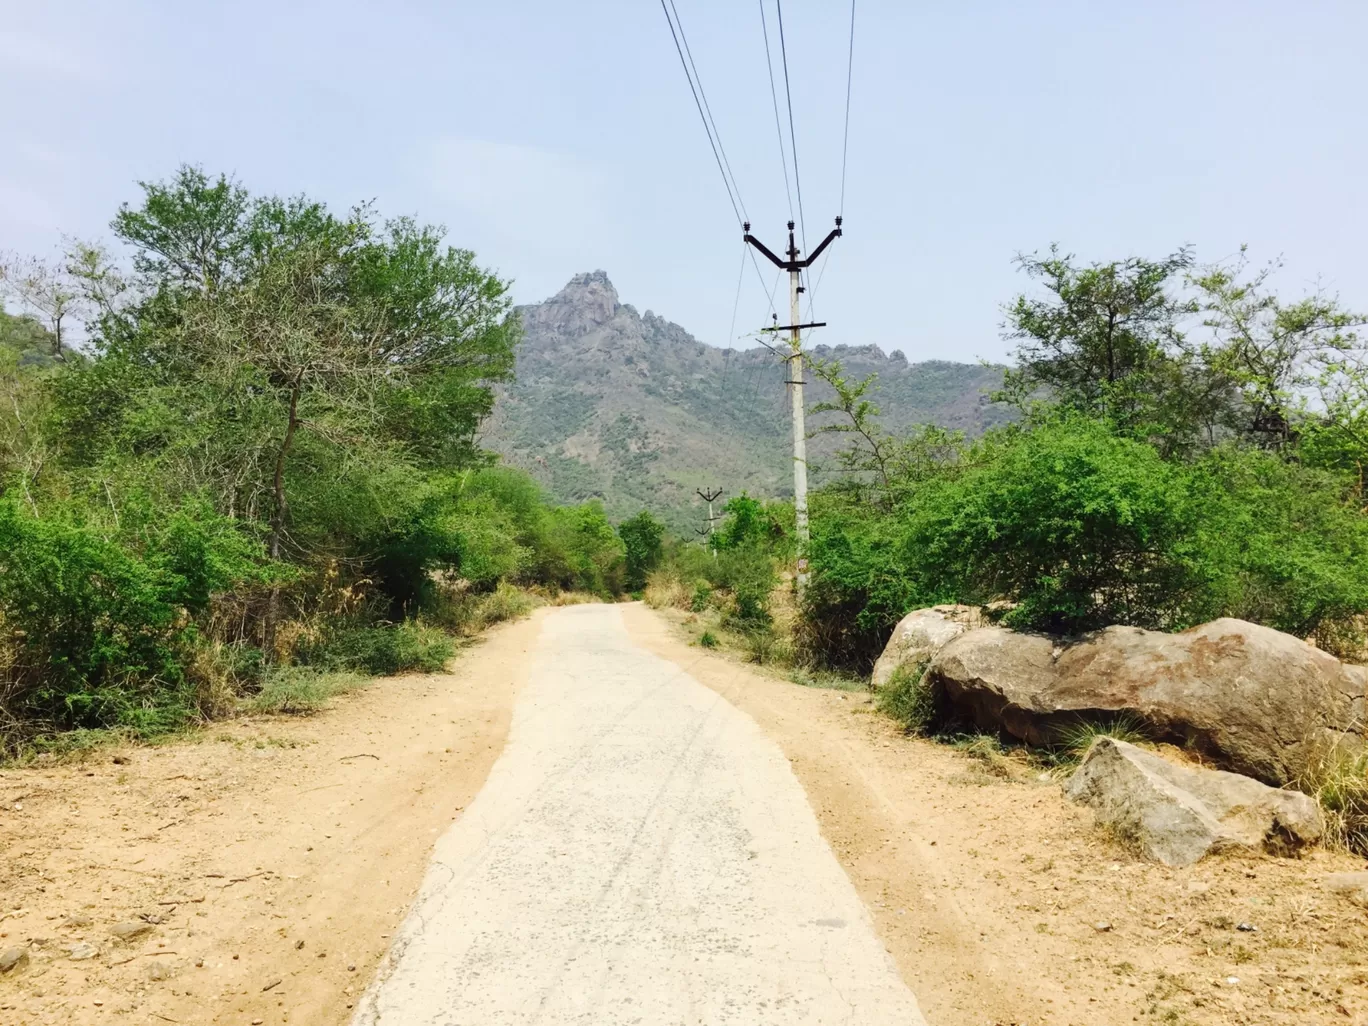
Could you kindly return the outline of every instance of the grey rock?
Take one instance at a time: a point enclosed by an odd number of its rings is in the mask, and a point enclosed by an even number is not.
[[[129,921],[117,924],[110,928],[110,934],[121,941],[127,942],[138,939],[152,932],[153,926],[145,921]]]
[[[1330,875],[1321,882],[1323,888],[1339,895],[1361,907],[1368,908],[1368,871],[1344,872]]]
[[[85,928],[93,925],[93,920],[87,915],[81,913],[77,913],[67,917],[62,921],[61,926],[68,928]]]
[[[1099,819],[1149,858],[1173,866],[1187,866],[1214,852],[1240,848],[1284,853],[1319,840],[1324,829],[1319,809],[1307,795],[1275,789],[1239,774],[1177,765],[1149,752],[1115,738],[1101,737],[1095,741],[1067,785],[1068,797],[1095,808]]]
[[[74,961],[81,961],[90,959],[96,957],[99,953],[97,948],[90,944],[85,942],[80,942],[68,948],[69,958]]]
[[[1078,721],[1127,714],[1146,725],[1154,738],[1190,747],[1225,768],[1280,787],[1301,778],[1330,751],[1352,754],[1363,749],[1368,690],[1368,669],[1349,665],[1295,637],[1238,619],[1221,619],[1175,635],[1113,626],[1071,644],[994,627],[968,631],[946,644],[931,662],[928,680],[937,696],[953,711],[986,729],[1000,729],[1032,744],[1049,744]]]
[[[13,946],[0,953],[0,974],[7,974],[14,971],[28,963],[30,955],[27,948],[23,946]]]
[[[915,666],[928,663],[944,645],[973,627],[979,626],[980,614],[978,607],[963,605],[942,605],[909,612],[895,627],[883,652],[874,667],[870,685],[876,689],[884,687],[899,668],[905,666]]]
[[[148,978],[154,981],[162,981],[170,979],[174,974],[174,967],[166,962],[154,960],[148,969]]]

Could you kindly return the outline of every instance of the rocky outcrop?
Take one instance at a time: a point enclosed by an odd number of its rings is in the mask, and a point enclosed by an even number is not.
[[[549,333],[564,336],[580,336],[603,326],[613,319],[620,309],[618,294],[605,271],[577,273],[558,294],[538,305],[519,308],[527,332]]]
[[[945,645],[931,662],[928,680],[943,710],[971,720],[982,729],[999,729],[1035,745],[1055,742],[1063,730],[1080,721],[1126,714],[1146,725],[1152,737],[1192,748],[1223,767],[1280,787],[1300,779],[1329,751],[1354,752],[1364,744],[1365,687],[1368,670],[1346,664],[1290,635],[1240,620],[1221,619],[1176,635],[1115,626],[1066,646],[1046,637],[990,628],[966,632]]]
[[[979,627],[980,613],[978,607],[963,605],[943,605],[911,611],[896,626],[883,652],[874,666],[871,682],[873,688],[882,688],[901,666],[925,666],[943,646],[972,627]]]
[[[1095,809],[1099,819],[1120,838],[1136,846],[1147,857],[1172,866],[1186,866],[1213,852],[1240,848],[1286,854],[1320,839],[1323,829],[1319,808],[1307,795],[1270,788],[1246,776],[1228,772],[1177,765],[1133,745],[1108,737],[1100,737],[1095,741],[1067,785],[1068,796]]]

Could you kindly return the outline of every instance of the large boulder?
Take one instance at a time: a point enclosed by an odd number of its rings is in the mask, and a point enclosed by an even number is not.
[[[994,627],[969,631],[947,643],[930,663],[928,680],[944,709],[985,729],[1001,729],[1032,744],[1049,744],[1075,723],[1126,714],[1144,724],[1153,738],[1189,747],[1223,767],[1280,787],[1302,778],[1330,751],[1354,753],[1363,747],[1367,670],[1347,664],[1290,635],[1240,620],[1220,619],[1175,635],[1113,626],[1071,644]]]
[[[980,625],[980,611],[978,607],[965,605],[943,605],[911,611],[899,622],[874,667],[871,682],[873,688],[878,689],[885,686],[897,670],[904,666],[923,668],[944,645],[969,629]]]
[[[1172,866],[1186,866],[1213,852],[1234,849],[1266,850],[1281,855],[1319,840],[1324,827],[1317,804],[1304,794],[1270,788],[1246,776],[1228,772],[1177,765],[1133,745],[1108,737],[1095,740],[1067,786],[1068,796],[1095,809],[1099,819],[1124,840],[1133,844],[1147,857]]]

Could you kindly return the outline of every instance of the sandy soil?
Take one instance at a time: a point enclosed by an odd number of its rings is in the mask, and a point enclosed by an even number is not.
[[[1298,860],[1252,857],[1212,859],[1180,871],[1146,863],[1108,841],[1092,824],[1091,814],[1065,801],[1059,783],[1020,763],[990,766],[947,746],[906,737],[861,694],[801,687],[689,645],[683,618],[635,606],[623,611],[636,641],[679,664],[754,717],[783,747],[819,816],[820,827],[875,917],[876,926],[933,1026],[1101,1026],[1105,1024],[1368,1024],[1368,914],[1318,887],[1325,874],[1365,868],[1361,859],[1318,851]]]
[[[385,679],[335,701],[333,708],[313,717],[254,719],[212,728],[200,742],[98,753],[83,764],[0,772],[0,950],[28,944],[30,963],[0,979],[0,1023],[27,1026],[40,1023],[344,1023],[420,883],[434,841],[476,794],[501,749],[539,618],[492,631],[478,646],[459,655],[450,675]],[[124,944],[111,936],[111,927],[127,922],[152,926],[146,935]]]

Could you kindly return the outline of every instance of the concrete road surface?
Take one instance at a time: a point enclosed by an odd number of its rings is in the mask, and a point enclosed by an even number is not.
[[[692,1026],[696,1024],[925,1026],[917,1005],[874,932],[869,916],[826,843],[788,761],[752,720],[676,666],[633,644],[614,606],[577,606],[548,613],[514,715],[509,742],[477,798],[437,844],[426,882],[353,1022],[359,1026],[489,1026],[533,1024],[604,1026]]]

